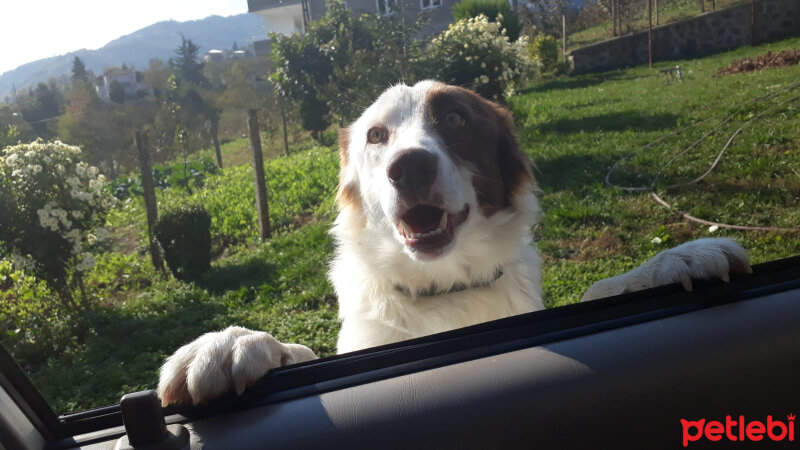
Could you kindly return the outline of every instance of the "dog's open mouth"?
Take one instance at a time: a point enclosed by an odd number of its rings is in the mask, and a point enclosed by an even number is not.
[[[397,230],[404,239],[407,246],[414,251],[431,256],[437,256],[453,240],[456,228],[464,223],[469,213],[469,204],[463,210],[454,214],[437,207],[429,205],[418,205],[405,212],[397,226]]]

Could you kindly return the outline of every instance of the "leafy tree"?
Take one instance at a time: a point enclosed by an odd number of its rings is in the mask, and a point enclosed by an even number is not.
[[[32,128],[15,109],[10,106],[4,105],[0,105],[0,152],[5,146],[15,145],[20,140],[25,140],[36,139]]]
[[[53,79],[49,84],[42,83],[38,83],[35,89],[32,89],[26,92],[20,92],[17,103],[23,117],[33,128],[36,134],[41,137],[50,137],[52,132],[48,125],[48,120],[58,116],[60,112],[61,102],[61,97]]]
[[[116,80],[112,80],[109,86],[109,96],[112,101],[116,103],[121,103],[125,101],[126,94],[124,89],[122,85]]]
[[[519,38],[522,28],[518,14],[512,10],[508,1],[504,0],[462,0],[451,8],[451,10],[455,21],[477,17],[482,14],[486,16],[491,22],[497,21],[498,15],[502,15],[502,28],[506,30],[506,34],[511,42],[515,42]]]
[[[277,69],[271,77],[279,89],[278,95],[294,100],[298,104],[303,128],[310,130],[315,138],[336,119],[342,122],[354,118],[365,108],[364,99],[373,98],[388,86],[404,79],[408,61],[412,59],[409,50],[416,47],[408,45],[409,39],[423,24],[424,19],[408,25],[397,15],[379,16],[368,14],[356,16],[339,2],[331,4],[324,16],[308,26],[306,34],[294,34],[290,36],[273,35],[272,59]]]
[[[19,137],[19,133],[16,127],[12,125],[0,124],[0,149],[1,149],[14,144],[18,141]]]

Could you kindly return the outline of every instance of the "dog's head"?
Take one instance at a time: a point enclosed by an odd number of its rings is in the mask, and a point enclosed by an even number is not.
[[[340,133],[341,161],[340,183],[337,201],[341,209],[353,208],[360,211],[372,228],[385,230],[382,235],[399,243],[410,258],[419,261],[430,261],[441,257],[460,245],[459,238],[466,229],[499,213],[517,208],[519,198],[531,192],[534,182],[528,159],[521,151],[514,133],[511,115],[507,110],[466,89],[425,80],[413,86],[397,85],[387,90],[349,127]]]

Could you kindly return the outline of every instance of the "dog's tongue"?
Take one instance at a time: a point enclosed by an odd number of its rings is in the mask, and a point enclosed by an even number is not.
[[[442,219],[444,212],[442,209],[427,205],[418,205],[409,210],[402,218],[405,223],[410,227],[413,233],[426,233],[437,229]]]

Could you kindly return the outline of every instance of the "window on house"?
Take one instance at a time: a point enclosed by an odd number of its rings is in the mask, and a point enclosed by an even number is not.
[[[439,7],[443,4],[441,0],[421,0],[421,8],[424,9],[429,9]]]
[[[377,10],[379,14],[384,15],[392,14],[397,11],[397,7],[396,0],[377,0]]]

